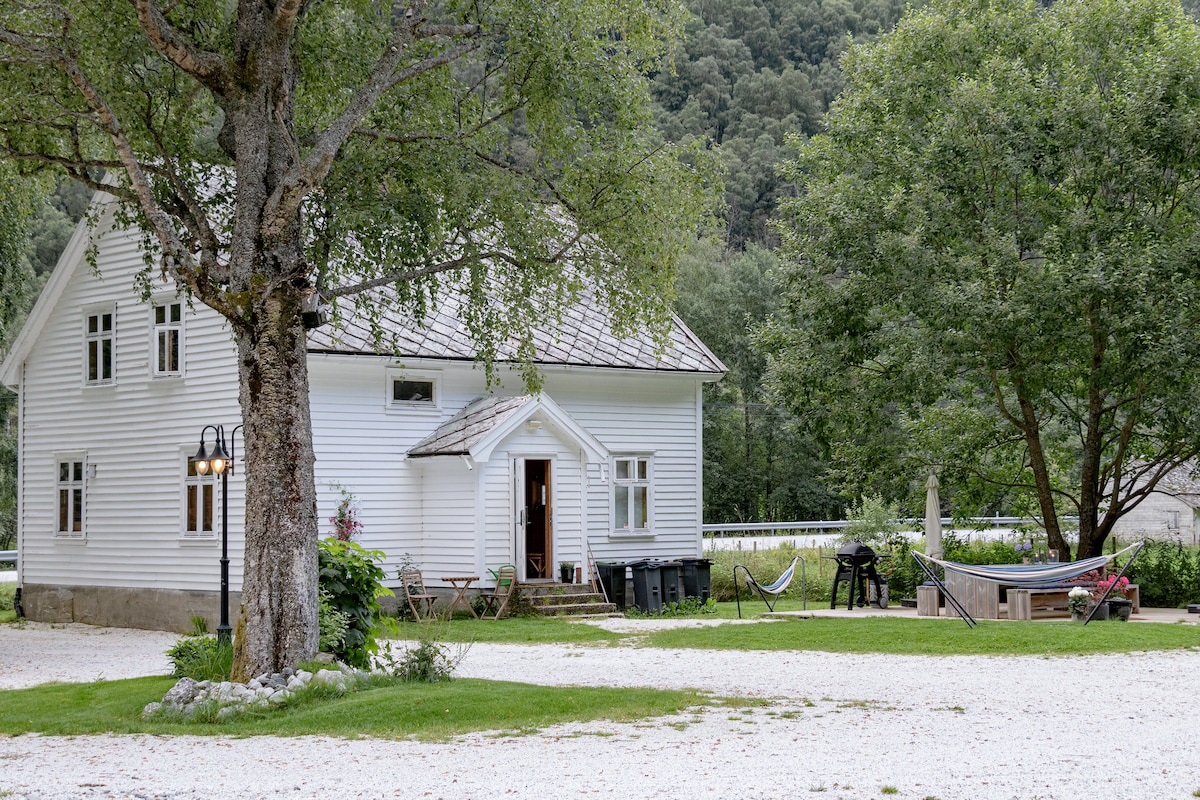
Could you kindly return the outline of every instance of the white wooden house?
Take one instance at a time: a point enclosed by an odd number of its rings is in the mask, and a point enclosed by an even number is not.
[[[1200,544],[1200,529],[1197,525],[1197,517],[1200,512],[1200,467],[1192,460],[1177,467],[1161,479],[1153,491],[1135,508],[1122,516],[1115,524],[1112,533],[1120,542],[1125,543],[1142,539],[1173,540],[1186,545]]]
[[[560,329],[541,333],[538,363],[545,382],[539,395],[528,395],[520,376],[500,370],[501,384],[490,391],[449,297],[420,322],[394,313],[386,323],[401,334],[398,354],[378,355],[363,330],[319,328],[310,337],[310,391],[320,519],[332,517],[343,488],[355,496],[364,528],[360,544],[386,552],[389,579],[406,559],[424,568],[428,583],[446,576],[479,575],[487,585],[487,569],[513,562],[524,581],[550,578],[562,560],[582,564],[590,550],[597,560],[701,555],[701,386],[723,375],[724,365],[677,319],[663,350],[648,336],[620,338],[612,333],[603,310],[588,299],[570,311]],[[81,223],[1,368],[0,380],[20,393],[18,578],[25,612],[31,619],[187,630],[194,615],[216,622],[221,520],[219,484],[188,467],[205,425],[222,424],[228,433],[240,422],[234,348],[223,318],[203,305],[190,306],[165,285],[146,302],[135,296],[133,276],[143,265],[138,232],[113,228],[110,212],[93,231]],[[229,531],[234,609],[241,578],[244,474],[237,468],[229,480]],[[95,270],[84,256],[94,238]]]

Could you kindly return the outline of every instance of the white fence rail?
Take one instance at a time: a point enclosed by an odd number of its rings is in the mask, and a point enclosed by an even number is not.
[[[772,535],[789,535],[794,532],[832,532],[843,528],[850,524],[847,520],[826,520],[820,521],[769,522],[763,523],[731,523],[703,525],[702,532],[707,537],[719,537],[743,535],[747,533],[754,533]],[[958,527],[993,528],[1009,528],[1024,524],[1035,523],[1033,519],[1018,517],[975,517],[964,519],[942,518],[943,528]],[[923,517],[897,520],[902,526],[916,528],[924,525]]]
[[[0,551],[0,562],[15,562],[17,558],[17,550],[8,550],[6,551]]]

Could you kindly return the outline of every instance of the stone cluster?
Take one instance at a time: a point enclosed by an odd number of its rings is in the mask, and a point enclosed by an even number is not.
[[[327,688],[340,695],[356,689],[368,679],[368,673],[338,663],[337,669],[321,669],[316,673],[288,668],[279,673],[265,674],[244,683],[225,681],[199,681],[186,677],[182,678],[167,692],[162,701],[147,704],[142,712],[143,719],[150,719],[161,714],[177,713],[188,719],[201,710],[216,709],[216,718],[222,722],[252,708],[264,709],[286,705],[297,693],[311,686]]]

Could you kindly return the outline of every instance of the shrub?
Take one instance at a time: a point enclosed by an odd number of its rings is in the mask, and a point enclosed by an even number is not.
[[[376,562],[386,557],[381,551],[367,550],[356,543],[329,538],[319,541],[318,557],[320,591],[326,595],[329,608],[346,617],[346,630],[340,645],[330,651],[347,664],[364,669],[370,666],[372,654],[378,652],[376,628],[382,608],[377,599],[394,594],[380,583],[386,574]]]
[[[414,646],[395,651],[392,642],[385,642],[380,653],[374,657],[376,668],[390,676],[408,682],[423,682],[430,683],[450,680],[454,670],[467,654],[470,645],[458,644],[454,650],[438,641],[431,626],[424,631],[418,643]]]
[[[333,607],[329,593],[322,588],[319,595],[318,619],[319,627],[319,648],[321,652],[332,653],[337,652],[344,646],[346,634],[349,627],[349,617]]]
[[[216,681],[228,681],[232,672],[233,650],[232,643],[219,644],[217,638],[212,636],[188,636],[179,640],[167,653],[174,666],[173,675],[178,678],[187,677],[197,681],[209,680]]]
[[[1127,573],[1131,581],[1139,585],[1140,600],[1143,606],[1174,608],[1200,601],[1200,550],[1184,546],[1177,542],[1163,541],[1148,541]]]

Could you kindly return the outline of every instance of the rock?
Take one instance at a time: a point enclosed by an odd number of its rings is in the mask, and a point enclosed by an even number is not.
[[[163,704],[171,707],[182,708],[194,701],[200,691],[197,681],[187,677],[183,677],[166,694],[163,699]]]
[[[156,715],[163,708],[163,704],[159,702],[151,702],[144,707],[141,713],[142,719],[149,719]]]

